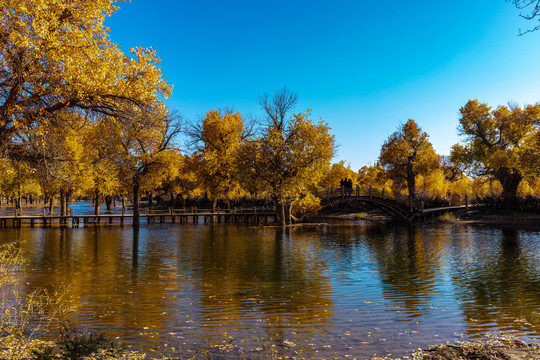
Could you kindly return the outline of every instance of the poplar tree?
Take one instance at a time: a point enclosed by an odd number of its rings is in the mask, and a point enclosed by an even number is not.
[[[300,199],[301,195],[309,191],[310,187],[318,183],[324,175],[329,166],[335,150],[334,136],[330,134],[330,128],[325,121],[312,122],[309,110],[305,113],[292,113],[297,98],[295,94],[286,89],[279,91],[271,98],[267,95],[260,98],[260,104],[265,113],[266,126],[261,137],[254,142],[249,151],[244,156],[253,158],[249,163],[253,164],[255,171],[250,175],[255,175],[263,192],[269,195],[276,208],[278,222],[282,225],[290,224],[292,220],[292,207],[294,202]]]
[[[467,172],[476,177],[486,177],[498,180],[502,187],[502,197],[508,207],[516,207],[518,187],[525,176],[529,173],[533,173],[534,164],[531,160],[535,153],[530,144],[536,144],[535,139],[538,135],[537,126],[540,116],[540,105],[530,105],[522,109],[518,107],[510,108],[503,105],[493,109],[488,105],[477,100],[470,100],[460,110],[459,131],[465,140],[463,144],[456,144],[452,147],[451,156],[452,162],[458,164]]]
[[[240,184],[240,175],[238,167],[238,161],[241,155],[242,142],[249,136],[240,113],[234,113],[230,110],[209,110],[201,123],[192,125],[188,133],[197,149],[193,156],[201,184],[201,188],[205,191],[212,201],[212,207],[215,208],[218,199],[231,200],[243,193]]]
[[[431,144],[428,139],[430,137],[418,126],[414,120],[408,120],[401,128],[390,136],[382,146],[379,158],[379,163],[394,181],[394,183],[405,182],[407,187],[410,198],[416,198],[416,179],[418,175],[427,175],[440,166],[440,158],[435,152]]]
[[[170,94],[171,88],[162,78],[155,50],[148,48],[134,48],[128,56],[115,44],[110,41],[107,28],[103,23],[106,17],[118,9],[114,4],[115,0],[83,0],[77,1],[35,0],[0,0],[0,154],[10,155],[24,153],[28,149],[14,139],[20,131],[29,131],[35,128],[58,112],[68,109],[77,109],[84,112],[95,112],[116,117],[125,104],[141,106],[150,104]]]

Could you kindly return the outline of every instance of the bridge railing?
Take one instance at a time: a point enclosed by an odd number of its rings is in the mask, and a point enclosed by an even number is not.
[[[315,191],[314,195],[320,198],[327,201],[338,198],[348,199],[358,197],[369,197],[373,199],[379,199],[383,200],[394,201],[402,206],[409,208],[412,212],[422,212],[424,208],[424,204],[423,201],[416,199],[412,199],[405,195],[399,194],[399,192],[387,192],[383,189],[377,189],[370,186],[360,186],[358,185],[354,188],[332,188],[326,189],[320,188]]]

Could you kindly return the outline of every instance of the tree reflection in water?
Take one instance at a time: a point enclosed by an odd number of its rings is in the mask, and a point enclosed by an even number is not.
[[[146,350],[167,344],[188,351],[195,351],[199,345],[222,345],[232,340],[245,349],[259,349],[262,341],[271,341],[284,357],[296,354],[308,357],[370,356],[392,354],[401,357],[416,348],[457,339],[456,333],[464,333],[471,337],[490,331],[505,330],[534,338],[540,333],[540,236],[536,233],[432,224],[421,226],[355,222],[345,222],[319,226],[289,228],[229,226],[225,225],[152,225],[138,229],[117,227],[0,229],[0,240],[26,239],[25,248],[29,261],[25,282],[29,291],[38,287],[60,292],[69,287],[72,303],[78,309],[70,318],[74,325],[120,338],[122,342]]]
[[[456,284],[457,297],[466,319],[469,323],[468,332],[473,334],[491,329],[495,327],[502,331],[521,331],[540,332],[540,315],[538,311],[540,303],[540,272],[538,266],[538,258],[540,254],[534,251],[529,252],[525,248],[524,240],[531,240],[526,233],[521,233],[515,230],[490,230],[486,240],[478,242],[473,250],[478,255],[460,257],[453,270],[452,276]],[[540,241],[537,237],[535,242]]]

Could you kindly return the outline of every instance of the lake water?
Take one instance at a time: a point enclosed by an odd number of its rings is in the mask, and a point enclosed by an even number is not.
[[[45,288],[54,291],[68,291],[71,301],[78,308],[69,318],[73,325],[114,337],[123,344],[149,353],[173,348],[187,358],[201,349],[214,349],[222,356],[217,347],[229,344],[237,346],[230,356],[241,348],[245,356],[259,356],[269,346],[278,356],[304,358],[363,358],[375,356],[403,356],[420,347],[452,341],[475,338],[494,332],[512,333],[531,342],[540,338],[540,233],[442,224],[375,224],[364,222],[344,222],[327,225],[286,229],[256,226],[155,224],[141,227],[137,232],[130,227],[44,228],[0,229],[0,242],[22,239],[29,262],[25,277],[26,289]]]

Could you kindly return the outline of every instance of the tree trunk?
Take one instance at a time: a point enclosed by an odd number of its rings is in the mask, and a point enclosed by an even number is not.
[[[286,226],[287,225],[286,220],[286,214],[285,210],[286,206],[285,202],[281,201],[276,198],[273,199],[273,200],[275,208],[276,208],[276,223],[277,223],[282,226]]]
[[[109,211],[111,210],[112,200],[113,200],[111,195],[108,195],[106,196],[105,197],[106,208],[108,212]]]
[[[511,170],[505,167],[499,169],[495,172],[495,176],[501,184],[503,188],[502,197],[503,206],[510,209],[519,209],[519,201],[517,195],[517,191],[520,183],[523,177],[520,171],[515,168]]]
[[[292,203],[288,203],[290,204],[285,204],[285,210],[286,220],[286,224],[288,225],[292,224]]]
[[[140,216],[139,199],[139,195],[140,185],[138,181],[134,181],[133,186],[133,195],[132,193],[133,199],[133,227],[139,227],[140,225]]]
[[[73,192],[73,190],[69,190],[65,192],[65,201],[64,205],[65,207],[65,211],[66,215],[70,215],[70,209],[71,199]]]
[[[61,216],[65,216],[66,215],[65,210],[65,192],[62,188],[60,191],[60,214]]]
[[[408,189],[409,195],[410,198],[415,199],[416,194],[415,191],[415,175],[412,168],[412,164],[410,162],[407,166],[407,176],[406,180]]]
[[[15,203],[15,207],[17,211],[18,215],[20,213],[22,204],[21,202],[22,200],[21,196],[21,192],[19,190],[18,193]]]
[[[215,212],[217,205],[217,198],[214,198],[212,201],[212,212]]]
[[[180,193],[176,195],[176,205],[180,207],[180,208],[184,208],[185,206],[185,199],[181,193]]]
[[[52,215],[53,211],[53,197],[52,195],[49,199],[49,214]]]
[[[95,189],[95,194],[94,211],[94,215],[99,215],[100,199],[100,193],[98,188]]]
[[[147,192],[148,198],[148,205],[149,211],[153,205],[153,194],[151,192]]]

